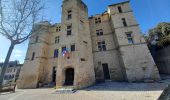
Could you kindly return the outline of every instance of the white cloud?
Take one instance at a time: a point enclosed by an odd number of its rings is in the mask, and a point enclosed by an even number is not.
[[[14,54],[14,57],[22,57],[22,54]]]
[[[22,54],[24,52],[20,51],[22,50],[16,49],[14,51],[15,54]]]
[[[15,49],[14,52],[13,57],[18,58],[23,56],[24,52],[18,49]]]

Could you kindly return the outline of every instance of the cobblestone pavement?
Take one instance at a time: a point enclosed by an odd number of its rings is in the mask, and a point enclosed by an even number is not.
[[[87,88],[88,89],[79,90],[72,94],[57,94],[55,93],[55,89],[50,88],[40,89],[29,89],[19,90],[21,89],[16,90],[16,93],[1,93],[0,96],[0,100],[157,100],[157,99],[160,95],[165,87],[169,84],[170,84],[170,77],[169,79],[163,80],[157,83],[126,83],[112,82],[108,82],[100,84]]]

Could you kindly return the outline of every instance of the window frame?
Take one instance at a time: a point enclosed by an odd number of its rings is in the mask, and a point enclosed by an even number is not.
[[[60,36],[56,36],[55,39],[55,44],[61,43],[60,42]]]
[[[103,29],[98,29],[100,30],[96,30],[96,35],[98,36],[102,36],[104,34]]]
[[[53,54],[54,58],[58,58],[59,54],[59,50],[57,49],[54,50],[54,56]]]
[[[68,25],[67,26],[67,36],[68,36],[72,35],[72,24]]]
[[[123,13],[122,7],[120,6],[116,7],[118,8],[119,13]]]
[[[56,32],[60,32],[61,30],[61,26],[57,26],[59,27],[56,27]]]
[[[75,44],[71,44],[70,49],[71,53],[72,52],[76,51],[76,47]],[[72,48],[74,45],[74,49]]]
[[[97,44],[98,51],[106,51],[107,50],[106,43],[105,41],[98,41]]]
[[[125,32],[127,40],[128,40],[128,44],[134,44],[133,34],[132,36],[133,32],[129,31],[131,32]]]
[[[101,17],[96,17],[95,20],[95,24],[97,24],[101,23]]]
[[[127,24],[127,22],[125,18],[122,18],[122,22],[124,27],[125,27],[129,26]]]

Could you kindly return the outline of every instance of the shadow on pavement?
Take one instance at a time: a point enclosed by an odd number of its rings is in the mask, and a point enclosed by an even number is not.
[[[165,89],[170,83],[170,75],[168,76],[164,76],[163,74],[162,80],[158,82],[152,83],[136,83],[120,82],[108,82],[97,84],[86,89],[84,90],[89,91],[161,91]]]
[[[170,85],[166,88],[165,89],[161,95],[158,100],[170,100]]]

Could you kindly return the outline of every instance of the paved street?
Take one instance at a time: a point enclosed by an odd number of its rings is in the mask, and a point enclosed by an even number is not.
[[[160,95],[165,87],[169,84],[170,84],[170,80],[168,77],[168,79],[160,81],[159,83],[124,83],[112,82],[108,82],[101,84],[96,85],[83,90],[79,90],[72,94],[58,94],[55,92],[56,90],[51,88],[39,89],[32,89],[20,90],[16,90],[16,93],[4,93],[0,94],[0,100],[156,100]]]

